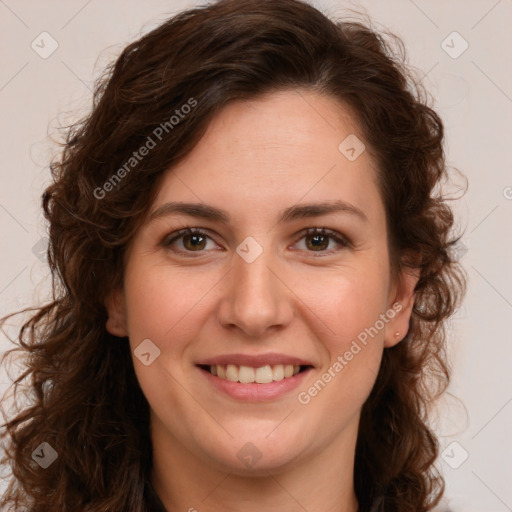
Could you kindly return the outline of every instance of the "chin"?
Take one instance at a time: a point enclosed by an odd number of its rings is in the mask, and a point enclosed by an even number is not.
[[[291,432],[282,432],[278,436],[275,431],[269,436],[270,430],[264,429],[250,436],[247,432],[239,436],[233,432],[234,439],[228,436],[224,439],[224,443],[220,443],[204,448],[211,458],[217,461],[222,470],[241,476],[268,476],[268,473],[277,473],[289,469],[298,463],[300,456],[311,443],[297,442],[297,436],[293,436]]]

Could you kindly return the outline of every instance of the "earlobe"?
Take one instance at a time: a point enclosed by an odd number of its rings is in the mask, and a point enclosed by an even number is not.
[[[409,329],[409,324],[415,299],[415,288],[420,276],[420,270],[407,268],[400,276],[399,282],[393,297],[391,297],[391,304],[395,314],[386,327],[384,346],[388,348],[396,345],[406,336]]]
[[[111,334],[120,337],[124,337],[128,336],[126,325],[126,319],[124,297],[120,290],[114,290],[108,294],[105,300],[105,306],[107,311],[108,317],[106,324],[106,330]]]

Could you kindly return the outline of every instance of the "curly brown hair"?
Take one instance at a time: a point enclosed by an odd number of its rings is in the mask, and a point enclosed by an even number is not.
[[[105,299],[109,291],[122,285],[124,251],[145,217],[159,187],[163,173],[186,156],[203,135],[212,117],[229,102],[254,98],[271,91],[305,89],[327,95],[350,106],[356,114],[369,148],[378,163],[378,183],[386,208],[392,269],[396,275],[407,266],[420,272],[409,330],[404,340],[384,352],[376,383],[361,412],[354,471],[354,485],[361,512],[367,511],[379,496],[383,511],[418,512],[430,510],[441,500],[445,482],[434,466],[439,444],[428,423],[432,402],[446,390],[450,373],[445,350],[445,320],[455,311],[465,291],[466,277],[451,248],[461,237],[453,235],[454,216],[439,187],[448,176],[443,147],[443,125],[406,60],[402,41],[389,33],[377,32],[360,20],[333,21],[307,3],[297,0],[223,0],[179,13],[128,46],[97,81],[90,115],[68,128],[61,157],[51,165],[53,183],[43,192],[42,205],[49,227],[48,263],[52,272],[52,303],[5,316],[2,322],[16,314],[33,311],[19,332],[19,347],[5,352],[22,351],[26,370],[12,383],[16,390],[22,385],[28,402],[1,428],[6,454],[2,462],[11,464],[12,478],[0,506],[13,505],[31,511],[145,511],[144,486],[152,464],[148,403],[137,381],[128,344],[117,343],[105,328],[107,317]],[[104,185],[160,125],[192,97],[198,102],[179,122],[179,129],[167,130],[164,144],[159,144],[105,193]],[[58,451],[57,461],[42,472],[31,454],[44,441]]]

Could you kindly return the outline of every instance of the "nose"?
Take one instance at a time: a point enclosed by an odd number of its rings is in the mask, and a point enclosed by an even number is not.
[[[219,320],[224,328],[232,329],[239,329],[244,332],[247,337],[261,337],[273,331],[283,328],[290,323],[293,316],[293,292],[286,286],[282,268],[275,259],[270,250],[264,250],[255,260],[249,263],[236,253],[233,258],[233,266],[226,276],[223,287],[221,303],[219,309]]]

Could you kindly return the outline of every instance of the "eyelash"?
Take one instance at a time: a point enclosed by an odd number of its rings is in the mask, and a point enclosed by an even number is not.
[[[351,247],[351,243],[344,237],[335,231],[328,229],[324,227],[320,228],[314,227],[302,231],[300,237],[296,240],[298,241],[308,236],[320,235],[328,237],[336,242],[344,248],[348,248]],[[162,244],[165,248],[169,248],[175,241],[186,235],[198,235],[212,239],[207,232],[199,228],[191,227],[187,227],[174,232],[164,238]],[[188,257],[197,257],[206,251],[202,250],[198,251],[178,250],[174,249],[175,252],[184,254]],[[314,254],[314,257],[322,257],[325,255],[330,255],[339,251],[331,249],[332,250],[318,251],[306,251]]]

